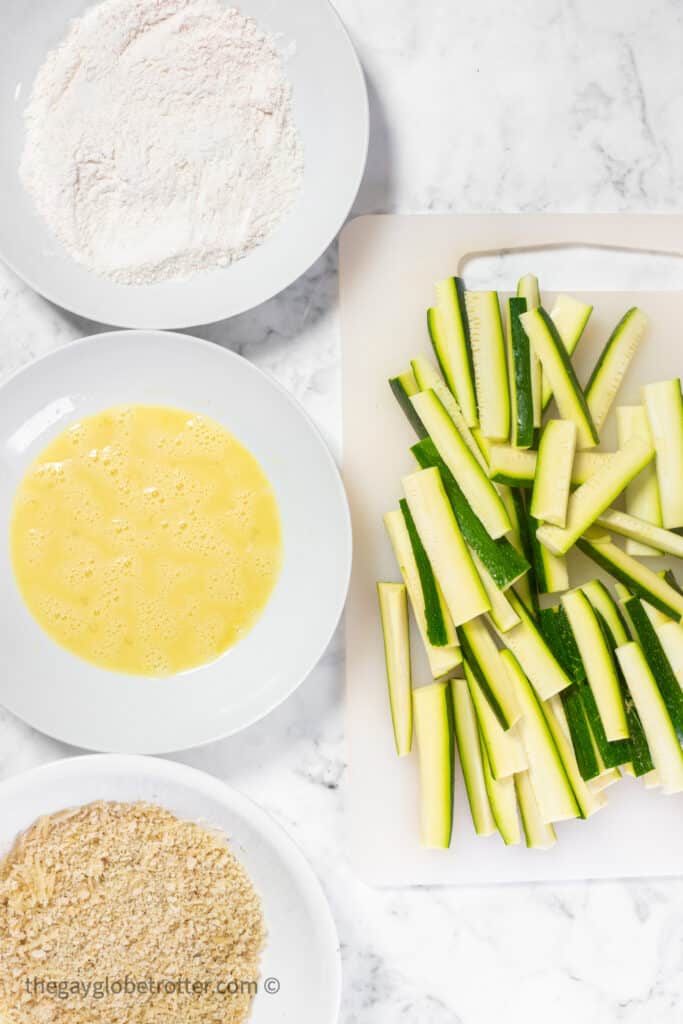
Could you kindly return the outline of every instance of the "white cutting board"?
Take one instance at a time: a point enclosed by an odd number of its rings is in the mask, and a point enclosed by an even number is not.
[[[431,355],[424,313],[433,300],[433,281],[459,272],[471,255],[558,245],[593,245],[679,254],[683,237],[683,217],[607,215],[372,216],[356,219],[344,231],[339,248],[343,369],[344,475],[351,505],[354,533],[354,565],[346,618],[347,709],[350,772],[348,806],[350,853],[354,867],[362,879],[373,885],[474,884],[501,882],[677,875],[683,872],[683,795],[667,797],[627,777],[608,790],[609,806],[589,820],[558,824],[558,844],[549,852],[505,847],[498,836],[475,837],[459,770],[456,774],[456,800],[453,842],[448,851],[425,851],[419,845],[416,754],[400,760],[394,754],[375,590],[376,579],[400,579],[382,524],[382,513],[398,504],[401,476],[415,467],[408,448],[416,439],[389,389],[387,379],[406,368],[414,354]],[[679,292],[596,292],[575,294],[596,307],[576,358],[579,377],[583,383],[612,327],[630,305],[639,304],[651,319],[650,333],[617,398],[620,403],[637,401],[639,383],[683,374],[683,295]],[[573,586],[599,574],[580,553],[570,563]],[[431,681],[425,665],[416,658],[415,685]],[[604,434],[607,448],[615,443],[612,416]],[[529,252],[528,271],[534,272],[534,252]],[[655,569],[667,563],[648,560]]]

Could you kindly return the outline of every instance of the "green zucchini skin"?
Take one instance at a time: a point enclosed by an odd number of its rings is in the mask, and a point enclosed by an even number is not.
[[[494,778],[487,750],[480,730],[480,738],[481,756],[486,789],[492,814],[498,830],[506,846],[519,844],[521,839],[516,794],[513,776],[498,780]]]
[[[558,605],[556,612],[556,629],[558,637],[558,649],[554,652],[570,677],[577,683],[585,683],[587,679],[586,670],[566,613],[562,605]]]
[[[503,589],[525,574],[530,568],[529,562],[504,538],[492,539],[471,507],[455,478],[446,465],[433,442],[430,438],[426,438],[413,446],[411,450],[421,468],[436,467],[440,472],[444,487],[464,538],[468,544],[477,554],[498,586]]]
[[[543,525],[540,521],[529,515],[527,520],[529,537],[531,549],[532,565],[538,594],[551,594],[568,589],[569,583],[564,556],[555,556],[537,540],[537,531]]]
[[[526,577],[528,584],[530,606],[529,613],[536,618],[540,609],[539,596],[545,581],[539,581],[534,550],[534,538],[532,534],[533,525],[528,514],[525,492],[522,488],[513,487],[510,492],[518,525],[520,541],[523,553],[530,567]]]
[[[555,325],[548,313],[541,306],[537,309],[523,314],[522,321],[525,330],[534,323],[533,317],[540,319],[549,342],[561,367],[566,387],[568,401],[563,400],[555,389],[555,398],[562,418],[575,420],[578,429],[577,448],[587,448],[598,443],[599,439],[585,396],[577,378],[569,356]]]
[[[658,687],[642,648],[636,641],[617,648],[617,655],[643,723],[652,755],[658,780],[666,793],[683,793],[683,751]]]
[[[510,347],[510,388],[513,399],[511,410],[512,418],[511,428],[512,442],[516,447],[525,448],[532,447],[534,440],[534,413],[531,366],[531,348],[529,340],[519,318],[527,309],[527,300],[523,297],[513,297],[508,300],[508,308]]]
[[[609,633],[610,645],[614,651],[617,646],[629,642],[630,638],[628,626],[621,611],[616,602],[602,581],[595,579],[581,588],[590,603],[603,622]]]
[[[617,767],[632,760],[632,748],[630,739],[609,741],[606,735],[598,707],[593,692],[587,683],[581,686],[580,693],[588,721],[597,746],[606,768]]]
[[[573,684],[569,689],[562,691],[560,695],[569,727],[571,738],[580,772],[583,779],[587,781],[600,776],[600,769],[591,736],[591,731],[578,684]]]
[[[478,423],[478,418],[473,359],[469,325],[465,303],[465,283],[457,276],[436,282],[437,307],[427,311],[427,323],[429,335],[440,368],[448,386],[461,408],[469,427],[475,427]],[[449,319],[452,328],[450,340],[447,336]]]
[[[510,533],[510,543],[524,558],[520,529],[519,513],[513,489],[505,486],[499,488],[502,499],[507,509],[512,525],[512,529]],[[533,615],[532,591],[529,577],[532,571],[531,567],[515,584],[515,593],[521,600],[530,615]]]
[[[400,498],[399,505],[406,526],[422,587],[428,638],[431,644],[435,646],[446,646],[448,642],[448,637],[432,567],[419,535],[406,500]]]
[[[664,580],[671,592],[672,603],[654,593],[636,577],[625,571],[623,567],[615,563],[609,554],[610,544],[594,544],[584,538],[580,538],[575,544],[579,549],[615,579],[624,585],[630,592],[646,601],[665,614],[680,621],[681,615],[680,601],[672,599],[681,597],[677,590]],[[656,575],[641,563],[637,563],[638,568],[642,574]],[[635,560],[627,556],[623,552],[619,552],[623,559],[629,558],[635,565]]]
[[[570,731],[572,743],[581,775],[585,781],[595,778],[601,773],[591,737],[591,732],[581,696],[579,680],[575,682],[560,694]],[[586,674],[572,633],[571,642],[574,649],[567,651],[564,641],[564,636],[560,636],[559,612],[557,608],[547,608],[540,611],[539,620],[541,631],[552,653],[570,677],[576,680],[576,675]],[[564,623],[569,626],[564,609],[560,607]]]
[[[399,405],[419,438],[427,437],[427,433],[410,400],[411,396],[416,393],[417,387],[412,391],[409,377],[410,371],[407,371],[389,380],[389,385]]]
[[[510,476],[501,471],[496,471],[491,478],[494,482],[499,483],[514,488],[523,488],[531,490],[533,482],[524,478]]]
[[[527,530],[531,551],[532,563],[537,592],[539,594],[548,593],[548,587],[545,572],[542,547],[538,541],[536,534],[537,529],[540,524],[532,517],[528,515],[527,520]]]
[[[652,439],[656,450],[655,469],[659,492],[662,526],[669,530],[683,527],[683,483],[681,479],[681,465],[683,461],[683,401],[680,378],[669,380],[651,383],[641,387],[641,395],[645,405]]]
[[[557,296],[550,315],[570,357],[572,356],[581,339],[593,309],[591,305],[579,302],[571,297],[563,294]],[[542,411],[546,410],[552,398],[552,390],[545,376],[542,383]]]
[[[679,736],[683,737],[683,693],[670,664],[660,640],[637,596],[625,601],[624,607],[634,628],[635,636],[641,646],[649,667],[654,677],[674,727]]]
[[[596,701],[588,682],[584,663],[564,608],[559,604],[556,614],[555,626],[557,637],[557,647],[552,650],[557,659],[567,673],[578,685],[578,691],[584,708],[585,716],[601,756],[606,767],[616,767],[631,760],[631,745],[629,740],[609,741],[606,736]]]
[[[618,390],[646,330],[647,319],[638,307],[632,307],[623,316],[610,335],[596,363],[585,389],[586,400],[597,430],[601,429]]]
[[[621,645],[629,642],[630,637],[627,623],[612,596],[602,582],[596,580],[582,588],[585,595],[593,606],[607,643],[612,653],[621,689],[629,730],[631,746],[631,761],[636,777],[646,774],[654,767],[645,733],[634,701],[629,689],[616,653],[617,648]]]
[[[486,787],[481,750],[481,742],[476,714],[466,678],[455,678],[450,680],[456,742],[471,815],[476,834],[483,836],[492,835],[496,830]]]
[[[509,729],[512,723],[508,719],[503,708],[492,689],[485,673],[480,666],[475,653],[464,630],[458,628],[458,634],[465,663],[476,680],[501,726],[505,730]]]
[[[470,343],[474,369],[475,388],[481,433],[487,439],[508,441],[510,433],[510,416],[509,383],[505,339],[498,295],[496,291],[465,291],[465,304],[469,325]]]
[[[683,591],[674,573],[671,569],[665,569],[663,576],[664,581],[671,587],[680,594],[683,595]]]
[[[653,769],[654,765],[645,732],[637,709],[616,653],[619,643],[607,620],[600,610],[594,606],[595,613],[612,654],[620,684],[629,727],[631,752],[630,759],[636,778],[644,775]],[[621,618],[619,610],[615,606],[614,610]]]

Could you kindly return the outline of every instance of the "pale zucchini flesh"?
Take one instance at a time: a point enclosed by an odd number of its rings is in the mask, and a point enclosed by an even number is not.
[[[582,336],[594,307],[565,294],[559,294],[556,299],[550,312],[550,316],[565,347],[569,356],[573,354]],[[552,397],[552,389],[545,373],[542,382],[542,403],[543,411],[548,407]]]
[[[581,536],[612,503],[634,477],[652,460],[654,453],[653,448],[640,438],[634,436],[621,449],[611,454],[601,470],[592,476],[569,497],[566,526],[562,528],[554,526],[544,526],[537,531],[538,540],[556,554],[565,554]]]
[[[456,741],[472,819],[476,835],[487,836],[496,832],[496,825],[491,810],[485,781],[478,725],[466,678],[456,678],[451,681]]]
[[[529,563],[510,542],[506,537],[493,539],[472,509],[453,475],[443,461],[431,439],[427,437],[410,449],[422,469],[436,467],[440,472],[444,489],[469,548],[477,554],[498,586],[504,590],[518,580],[529,570]],[[510,514],[506,503],[506,510]]]
[[[410,362],[417,387],[415,393],[432,389],[453,421],[463,440],[474,457],[486,473],[488,465],[478,445],[454,396],[443,380],[437,368],[428,360],[423,357],[417,357]],[[421,437],[426,435],[426,431],[420,420],[422,431]],[[412,413],[416,415],[415,410],[411,403]]]
[[[484,564],[474,550],[470,548],[470,554],[485,590],[490,603],[490,615],[497,628],[502,632],[506,632],[520,622],[519,616],[506,596],[505,591],[499,588]]]
[[[520,712],[513,689],[501,662],[501,654],[482,619],[476,619],[462,626],[459,632],[463,652],[470,670],[474,675],[503,729],[508,730],[519,720]]]
[[[530,360],[530,373],[533,416],[533,428],[540,428],[542,421],[542,369],[539,359],[531,345],[529,354]],[[538,279],[535,275],[527,274],[518,280],[517,291],[517,297],[525,299],[527,310],[534,309],[541,305],[541,299]]]
[[[485,744],[493,777],[499,779],[510,776],[527,767],[527,758],[516,726],[506,730],[502,727],[470,666],[465,662],[465,675],[476,716],[480,733]]]
[[[440,647],[432,645],[429,640],[425,610],[425,603],[417,565],[415,561],[409,537],[402,513],[398,510],[393,510],[385,514],[384,522],[403,580],[406,586],[414,617],[422,640],[432,676],[437,679],[447,675],[462,663],[462,656],[458,646]]]
[[[590,542],[583,538],[576,545],[598,565],[617,580],[631,593],[640,597],[671,617],[679,619],[683,616],[683,596],[663,578],[618,547],[610,541],[597,543]]]
[[[683,403],[679,378],[645,385],[641,390],[656,454],[655,466],[661,505],[662,525],[668,530],[683,527],[683,475],[680,470],[683,465]]]
[[[660,787],[661,783],[660,777],[656,769],[654,769],[640,778],[643,783],[645,788],[646,789],[655,789]]]
[[[675,793],[683,791],[683,753],[660,692],[639,645],[632,642],[617,649],[617,656],[641,720],[659,779],[666,792]]]
[[[515,656],[525,674],[532,684],[540,700],[546,700],[570,685],[571,680],[554,658],[532,618],[516,595],[511,593],[509,597],[514,609],[520,617],[520,623],[505,633],[498,633],[504,644]]]
[[[619,610],[616,603],[603,582],[596,579],[585,584],[580,588],[594,609],[601,613],[618,647],[630,641],[626,621]]]
[[[586,399],[596,430],[601,430],[616,395],[637,350],[647,330],[648,320],[644,313],[637,307],[633,307],[623,317],[614,329],[601,354],[586,387]]]
[[[399,506],[407,530],[414,559],[420,580],[429,643],[437,647],[458,646],[457,633],[447,608],[441,591],[405,499],[400,499]]]
[[[537,463],[537,453],[531,450],[496,444],[491,446],[489,453],[489,475],[493,481],[510,486],[532,486],[535,475]]]
[[[410,641],[406,585],[397,583],[378,582],[377,586],[384,646],[387,679],[396,753],[402,758],[411,752],[413,728]]]
[[[514,778],[516,794],[527,848],[532,849],[546,850],[552,848],[557,841],[557,836],[553,825],[543,821],[528,771],[515,774]]]
[[[481,739],[484,776],[491,809],[498,830],[506,846],[520,844],[521,836],[518,815],[514,777],[508,777],[498,780],[494,778],[490,765],[486,748]]]
[[[460,278],[450,277],[438,281],[435,288],[437,303],[436,308],[428,312],[428,323],[431,340],[446,382],[457,400],[469,427],[475,427],[478,423],[478,418],[469,330],[464,303],[464,287]]]
[[[536,471],[531,500],[530,513],[534,518],[559,527],[564,527],[566,523],[568,502],[570,492],[572,468],[575,454],[577,433],[575,422],[566,420],[550,420],[544,428],[539,445]]]
[[[413,708],[415,735],[417,743],[420,784],[420,800],[421,844],[426,848],[448,848],[451,840],[453,823],[453,795],[454,733],[451,688],[449,682],[431,684],[413,690]]]
[[[510,432],[510,413],[508,380],[504,336],[498,296],[495,291],[466,291],[465,300],[475,378],[479,423],[482,434],[490,440],[507,440]]]
[[[658,527],[662,526],[661,507],[654,460],[641,471],[627,487],[625,491],[625,507],[627,513]],[[647,413],[643,405],[636,406],[618,406],[616,412],[618,444],[622,447],[634,434],[652,443]],[[652,557],[660,554],[656,549],[645,543],[629,538],[626,544],[626,551],[630,554],[636,556]]]
[[[532,450],[518,449],[508,445],[491,445],[489,452],[489,475],[493,481],[511,486],[533,487],[537,465],[537,452]],[[571,476],[571,486],[580,486],[606,466],[612,453],[585,451],[575,453]]]
[[[639,643],[649,667],[655,679],[674,729],[683,737],[683,694],[678,680],[657,633],[645,610],[643,602],[636,597],[632,597],[623,605],[632,625],[632,638]]]
[[[418,471],[403,478],[402,484],[408,505],[454,624],[458,626],[490,610],[490,603],[473,562],[444,489],[438,469],[433,468]]]
[[[598,436],[584,396],[563,343],[551,318],[543,309],[539,308],[521,315],[521,321],[542,364],[543,370],[549,380],[561,418],[575,421],[577,429],[577,448],[582,449],[591,448],[597,444]]]
[[[596,701],[608,742],[629,738],[628,724],[617,673],[612,657],[595,612],[582,590],[575,590],[563,595],[562,602],[584,665],[590,686]]]
[[[607,802],[606,797],[603,792],[595,792],[587,782],[582,778],[571,743],[568,737],[568,731],[560,696],[555,696],[542,705],[543,713],[558,750],[574,793],[581,817],[588,818],[605,806]]]
[[[683,626],[678,622],[671,621],[660,624],[655,630],[680,687],[683,689]]]
[[[518,662],[510,652],[506,651],[501,655],[513,686],[522,714],[517,727],[528,763],[528,771],[541,819],[546,824],[569,819],[579,816],[579,808],[564,765],[537,696]]]
[[[537,541],[537,534],[540,524],[532,518],[529,521],[529,536],[532,552],[532,561],[536,585],[539,593],[550,594],[567,590],[569,586],[569,575],[567,559],[563,556],[556,555]]]
[[[683,559],[683,536],[652,524],[627,513],[614,509],[608,509],[596,519],[597,524],[606,530],[640,542],[642,547],[648,546],[647,554],[657,555],[663,552]]]
[[[473,510],[486,528],[491,537],[495,539],[504,535],[510,528],[510,521],[505,507],[490,480],[466,444],[444,406],[432,389],[414,395],[411,400],[413,406],[443,460],[457,481]]]

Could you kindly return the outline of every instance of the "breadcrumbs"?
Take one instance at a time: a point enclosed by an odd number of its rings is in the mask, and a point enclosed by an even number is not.
[[[113,1024],[240,1024],[248,1015],[258,977],[264,930],[260,899],[222,834],[183,820],[155,805],[100,802],[39,819],[16,843],[0,865],[0,1021],[10,1024]]]

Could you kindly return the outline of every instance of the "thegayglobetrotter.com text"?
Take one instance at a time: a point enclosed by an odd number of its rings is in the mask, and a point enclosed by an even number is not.
[[[27,994],[35,996],[47,995],[63,1000],[99,1000],[113,996],[139,996],[150,995],[206,997],[210,995],[228,997],[242,995],[256,995],[260,990],[272,996],[280,991],[280,981],[272,976],[256,981],[241,979],[205,979],[185,977],[167,978],[138,978],[127,975],[122,978],[105,977],[100,979],[86,981],[71,979],[47,979],[36,976],[25,979],[25,989]]]

